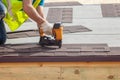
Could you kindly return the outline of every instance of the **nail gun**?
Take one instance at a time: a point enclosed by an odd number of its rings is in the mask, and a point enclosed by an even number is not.
[[[47,46],[58,46],[60,49],[62,46],[63,32],[63,26],[60,22],[56,22],[58,23],[55,23],[53,27],[52,32],[53,35],[50,37],[46,36],[44,32],[41,30],[40,31],[40,39],[39,43],[42,47]],[[52,38],[51,39],[51,37],[52,37]]]

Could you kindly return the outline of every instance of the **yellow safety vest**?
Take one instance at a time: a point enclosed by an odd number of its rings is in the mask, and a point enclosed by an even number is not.
[[[5,17],[4,20],[6,24],[7,24],[11,31],[14,31],[20,27],[20,25],[24,23],[28,18],[27,14],[23,11],[22,4],[22,0],[2,0],[2,1],[6,7],[7,8],[7,12]],[[34,4],[32,5],[36,8],[41,0],[35,0]]]

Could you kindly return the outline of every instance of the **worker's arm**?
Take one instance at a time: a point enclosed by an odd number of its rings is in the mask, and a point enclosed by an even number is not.
[[[36,21],[39,26],[39,29],[40,27],[43,31],[45,33],[49,35],[53,34],[52,33],[52,30],[53,26],[46,21],[43,16],[39,14],[39,11],[34,8],[32,4],[32,0],[23,0],[23,9],[28,16],[35,21]]]
[[[44,21],[45,23],[45,19],[41,16],[39,14],[35,8],[34,8],[32,4],[32,0],[23,0],[23,9],[28,16],[39,24],[43,23]]]
[[[43,6],[38,6],[36,9],[40,16],[44,18],[45,20],[45,17],[43,11]]]

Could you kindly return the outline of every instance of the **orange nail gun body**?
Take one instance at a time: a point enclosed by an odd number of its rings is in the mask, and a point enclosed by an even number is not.
[[[43,32],[40,30],[40,34],[41,36],[39,44],[43,47],[46,46],[58,46],[60,49],[62,45],[63,33],[63,25],[60,23],[55,23],[53,27],[52,34],[53,32],[53,39],[52,39],[49,37],[45,36]]]

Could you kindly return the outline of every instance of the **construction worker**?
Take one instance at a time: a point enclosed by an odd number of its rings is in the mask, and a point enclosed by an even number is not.
[[[4,24],[3,19],[5,15],[5,10],[6,12],[5,7],[2,3],[1,0],[0,1],[0,45],[3,45],[6,41],[6,32]]]
[[[37,23],[39,30],[43,30],[43,32],[47,35],[52,35],[52,30],[53,26],[45,19],[43,12],[44,0],[40,0],[40,1],[36,8],[32,5],[37,1],[39,0],[20,0],[18,1],[22,1],[23,7],[23,11],[32,19]],[[3,45],[5,42],[6,37],[5,30],[6,29],[3,29],[3,31],[1,31],[2,29],[0,29],[0,33],[1,33],[0,36],[4,36],[4,42],[2,42],[0,41]],[[0,1],[0,5],[2,9],[1,9],[4,14],[4,11],[2,7],[3,5],[1,1],[3,1],[1,0]],[[10,0],[6,0],[7,4],[8,2],[9,4]],[[5,28],[1,26],[0,26],[2,28]],[[0,25],[4,25],[2,24],[0,24]],[[4,2],[5,0],[3,0]],[[2,22],[3,24],[3,21]],[[2,40],[2,37],[1,38]]]

